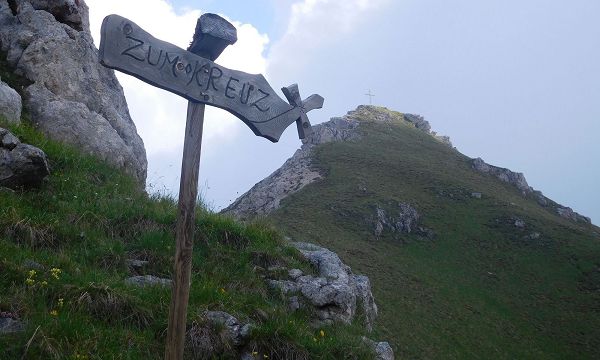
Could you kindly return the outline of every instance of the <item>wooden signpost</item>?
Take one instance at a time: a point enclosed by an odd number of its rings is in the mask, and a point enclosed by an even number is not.
[[[102,25],[99,57],[101,65],[124,72],[150,84],[179,95],[189,100],[188,105],[181,174],[176,232],[176,247],[173,286],[165,353],[165,360],[183,359],[186,325],[186,320],[191,278],[191,263],[193,246],[195,211],[198,186],[198,178],[205,104],[225,109],[240,119],[258,136],[277,142],[285,129],[291,124],[296,122],[300,139],[304,138],[311,133],[311,126],[306,112],[322,107],[324,100],[321,96],[313,94],[305,100],[301,99],[297,84],[282,88],[288,103],[280,98],[261,74],[255,75],[225,68],[214,62],[224,49],[238,40],[235,27],[220,16],[213,14],[203,14],[198,21],[192,43],[187,51],[155,38],[131,21],[118,15],[110,15],[105,18]]]

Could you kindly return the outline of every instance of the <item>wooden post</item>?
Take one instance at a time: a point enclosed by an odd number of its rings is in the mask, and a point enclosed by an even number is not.
[[[178,214],[176,229],[176,248],[173,285],[165,350],[165,360],[182,360],[184,354],[187,318],[187,312],[191,282],[191,270],[193,251],[196,201],[198,193],[198,184],[205,105],[197,102],[189,101],[187,111],[179,195]],[[203,14],[198,21],[193,39],[188,51],[214,61],[227,46],[237,41],[237,33],[235,27],[220,16],[213,14]]]
[[[201,148],[205,105],[200,103],[188,102],[180,185],[178,215],[176,230],[176,248],[172,296],[169,314],[169,324],[166,341],[165,360],[177,360],[183,358],[186,328],[186,320],[190,289],[193,248],[196,201],[198,192],[199,164],[201,153]]]

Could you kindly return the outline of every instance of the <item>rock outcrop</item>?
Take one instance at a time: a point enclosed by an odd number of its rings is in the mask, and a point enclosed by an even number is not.
[[[16,137],[6,129],[0,128],[0,187],[5,187],[13,189],[21,187],[28,187],[40,185],[44,179],[50,172],[48,161],[46,154],[38,148],[31,145],[21,143],[17,137]]]
[[[15,90],[5,83],[0,80],[0,116],[7,120],[10,123],[18,124],[20,122],[22,107],[22,103],[21,96]]]
[[[126,279],[125,280],[126,285],[137,287],[147,287],[156,286],[171,287],[173,282],[172,280],[158,277],[153,275],[140,275],[138,276],[133,276]]]
[[[415,208],[408,204],[404,203],[399,203],[394,206],[392,211],[387,211],[378,205],[375,206],[374,234],[378,238],[386,231],[396,235],[415,233],[428,238],[433,238],[434,234],[432,230],[426,228],[420,225],[420,221],[421,217]]]
[[[582,222],[591,224],[591,218],[581,215],[574,211],[569,207],[564,206],[557,203],[543,195],[541,191],[536,190],[529,186],[523,174],[522,173],[514,172],[508,169],[494,166],[487,163],[482,158],[476,158],[472,160],[472,168],[477,171],[482,173],[489,174],[496,177],[502,181],[510,184],[517,188],[525,196],[529,196],[535,200],[540,206],[548,208],[563,218],[576,222]]]
[[[0,0],[0,48],[7,56],[6,60],[16,74],[33,82],[23,90],[23,106],[30,114],[35,126],[53,139],[68,143],[111,163],[135,176],[141,184],[145,182],[147,163],[144,146],[130,117],[123,91],[112,70],[102,67],[98,61],[98,51],[94,45],[89,29],[88,10],[84,0],[10,0]]]
[[[472,160],[472,167],[477,171],[482,173],[486,173],[496,177],[502,181],[510,184],[514,186],[518,189],[524,194],[530,194],[533,190],[528,184],[523,174],[523,173],[514,172],[508,169],[494,166],[486,163],[483,159],[477,158]]]
[[[333,117],[330,121],[312,126],[314,132],[304,140],[300,149],[277,170],[254,186],[247,192],[242,195],[226,208],[222,212],[243,220],[258,216],[266,215],[277,209],[284,198],[300,190],[309,184],[321,179],[323,175],[312,167],[312,152],[314,147],[326,143],[344,141],[353,141],[361,138],[360,125],[362,121],[373,121],[387,123],[406,121],[412,124],[418,129],[434,136],[430,131],[430,124],[418,115],[396,113],[381,107],[362,105],[355,110],[348,112],[344,117]]]
[[[232,352],[242,352],[242,348],[250,336],[253,325],[247,323],[243,324],[235,317],[223,311],[205,311],[201,316],[188,327],[186,334],[186,352],[192,359],[210,359],[215,358],[225,353],[232,354]]]
[[[289,278],[284,280],[278,279],[268,280],[270,286],[288,297],[290,302],[290,308],[295,309],[310,305],[316,316],[315,325],[330,324],[336,322],[351,323],[354,319],[359,305],[364,315],[366,329],[370,332],[377,314],[377,308],[372,293],[369,279],[365,276],[353,274],[349,266],[343,263],[335,253],[325,248],[309,243],[293,242],[292,245],[297,248],[317,272],[317,276],[305,274],[299,269],[293,269],[289,271]]]

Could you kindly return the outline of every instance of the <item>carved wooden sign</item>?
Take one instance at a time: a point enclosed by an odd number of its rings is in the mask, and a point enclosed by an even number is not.
[[[205,103],[229,111],[247,124],[255,134],[277,142],[283,132],[291,123],[296,122],[301,140],[312,131],[306,112],[322,107],[324,99],[317,94],[302,100],[296,83],[282,89],[289,105],[278,96],[262,75],[253,75],[223,67],[214,62],[225,48],[237,42],[237,29],[225,19],[215,14],[205,13],[198,20],[192,43],[187,51],[169,43],[157,39],[126,18],[115,15],[107,16],[102,23],[99,59],[102,65],[127,73],[153,85],[187,98],[188,106],[180,182],[173,284],[165,351],[165,360],[178,360],[183,358],[185,341],[187,309],[190,291],[195,216]]]
[[[299,93],[295,102],[290,104],[280,98],[261,74],[250,74],[226,68],[167,42],[156,39],[133,22],[119,15],[109,15],[104,19],[101,30],[100,61],[104,66],[127,73],[155,86],[174,93],[193,101],[225,109],[244,121],[256,135],[277,142],[285,129],[293,122],[298,122],[299,135],[302,139],[310,132],[310,124],[305,114],[309,110],[323,107],[323,98],[318,95],[313,95],[298,105]]]

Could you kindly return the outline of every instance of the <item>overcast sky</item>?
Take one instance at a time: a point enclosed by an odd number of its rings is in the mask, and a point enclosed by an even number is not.
[[[252,73],[263,73],[275,89],[298,82],[303,98],[315,92],[325,97],[325,108],[308,114],[313,124],[326,121],[369,101],[365,93],[370,89],[375,95],[373,103],[398,111],[421,114],[431,123],[433,130],[449,136],[460,151],[471,157],[481,157],[489,163],[524,173],[530,185],[554,200],[590,217],[597,225],[600,220],[600,60],[600,1],[594,0],[502,0],[248,0],[86,0],[90,8],[92,32],[98,44],[101,20],[106,14],[114,13],[127,17],[157,37],[185,48],[191,39],[197,19],[202,12],[215,12],[227,17],[238,29],[238,43],[228,48],[217,61],[224,66]],[[280,166],[300,145],[295,127],[291,125],[277,145],[255,136],[242,122],[222,110],[207,109],[200,173],[200,190],[206,202],[215,210],[222,208]],[[149,160],[148,183],[150,191],[177,193],[187,101],[126,75],[119,74],[133,119],[145,144]]]

